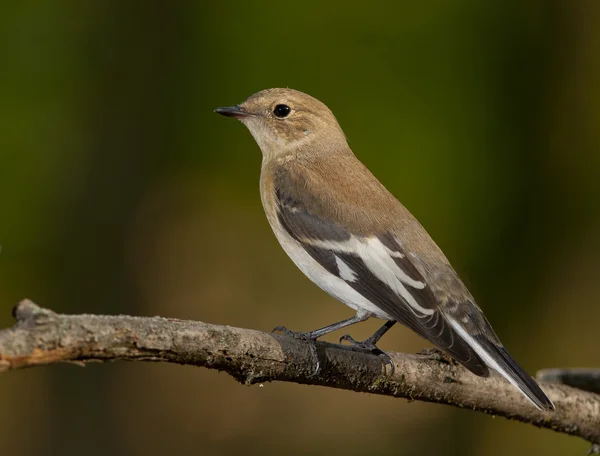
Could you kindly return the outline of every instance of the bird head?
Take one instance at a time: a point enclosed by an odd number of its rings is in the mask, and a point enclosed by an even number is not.
[[[345,137],[335,117],[326,105],[311,96],[293,89],[283,88],[273,88],[264,90],[254,94],[241,104],[233,106],[217,108],[215,112],[228,117],[233,117],[244,123],[254,137],[262,152],[265,159],[284,157],[291,154],[297,155],[306,154],[332,153],[337,149],[347,146]]]

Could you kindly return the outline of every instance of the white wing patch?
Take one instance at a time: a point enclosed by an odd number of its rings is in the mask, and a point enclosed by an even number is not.
[[[355,290],[345,281],[342,278],[332,274],[328,271],[312,257],[308,253],[301,244],[291,237],[281,226],[278,225],[273,227],[275,235],[283,249],[289,256],[300,270],[311,280],[328,293],[345,304],[354,309],[359,313],[367,312],[379,318],[386,320],[395,320],[392,316],[384,312],[376,305]]]
[[[416,316],[421,318],[427,315],[433,315],[436,310],[422,307],[415,299],[406,286],[419,290],[423,289],[426,285],[424,282],[412,279],[394,260],[394,258],[404,258],[401,253],[390,250],[377,237],[361,238],[352,235],[348,241],[327,241],[312,239],[305,239],[301,241],[313,246],[339,252],[352,254],[360,257],[368,269],[408,304],[410,309]],[[344,276],[352,277],[352,282],[360,279],[343,261],[336,256],[336,261],[342,279],[347,280]],[[352,274],[348,275],[349,270]]]
[[[339,272],[341,278],[345,281],[350,282],[354,282],[357,280],[357,276],[355,272],[341,259],[336,255],[335,258],[336,262]]]

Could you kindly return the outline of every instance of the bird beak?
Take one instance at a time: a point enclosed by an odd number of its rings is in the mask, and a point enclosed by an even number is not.
[[[222,115],[228,117],[238,118],[242,118],[250,116],[251,114],[243,109],[240,105],[234,105],[236,106],[224,107],[215,108],[214,112]]]

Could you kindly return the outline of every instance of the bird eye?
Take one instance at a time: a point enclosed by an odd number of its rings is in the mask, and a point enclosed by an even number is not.
[[[277,104],[273,110],[273,113],[276,117],[281,118],[288,116],[291,111],[290,107],[284,104]]]

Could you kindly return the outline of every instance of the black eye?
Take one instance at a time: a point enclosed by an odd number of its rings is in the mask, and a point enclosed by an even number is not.
[[[288,116],[291,111],[290,107],[284,104],[277,104],[273,110],[273,113],[276,117],[281,118]]]

